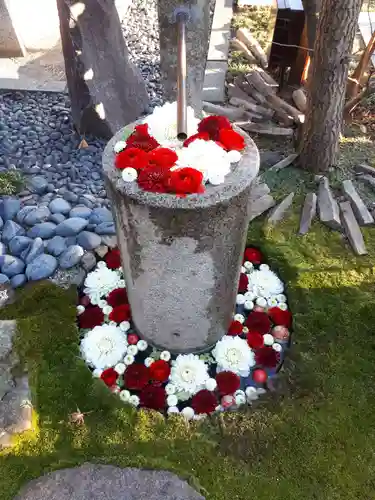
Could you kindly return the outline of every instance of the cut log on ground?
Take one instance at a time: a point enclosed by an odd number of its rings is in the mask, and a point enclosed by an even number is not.
[[[346,234],[352,247],[354,251],[357,255],[363,255],[367,254],[367,252],[362,234],[360,228],[356,219],[353,212],[350,202],[346,201],[341,203],[340,204],[341,217],[343,226]]]
[[[268,61],[267,56],[262,48],[259,43],[251,33],[250,31],[244,28],[239,28],[236,33],[236,38],[242,42],[248,47],[255,57],[261,66],[264,70],[268,65]]]
[[[225,107],[217,105],[203,101],[203,107],[204,111],[209,112],[207,113],[214,114],[224,116],[233,121],[238,120],[242,118],[247,117],[246,111],[244,109],[235,107]]]
[[[235,38],[231,40],[231,44],[233,49],[241,52],[250,64],[256,64],[257,62],[256,58],[255,57],[248,47],[242,42],[236,38]]]
[[[269,108],[264,107],[264,106],[253,104],[249,101],[238,98],[232,97],[229,102],[230,104],[234,106],[241,107],[251,112],[256,113],[262,115],[268,119],[273,117],[274,113],[274,111]]]
[[[293,92],[292,96],[294,102],[299,110],[303,113],[305,113],[307,108],[307,98],[305,93],[302,89],[298,89],[294,91]]]
[[[248,122],[236,122],[235,124],[244,130],[255,133],[263,135],[279,136],[292,137],[295,131],[291,128],[287,128],[277,127],[271,123],[267,124],[260,124]]]
[[[369,174],[375,176],[375,168],[372,167],[366,164],[361,164],[354,167],[357,172],[362,172],[366,174]]]
[[[303,235],[307,233],[309,230],[313,219],[315,218],[316,214],[317,201],[317,197],[315,193],[312,192],[307,194],[304,203],[300,221],[299,234]]]
[[[279,162],[272,166],[267,170],[271,171],[276,172],[287,167],[293,163],[296,159],[298,156],[298,154],[292,154],[290,155]]]
[[[260,68],[255,68],[254,70],[258,72],[261,76],[267,85],[276,92],[278,91],[279,85],[268,72]]]
[[[372,188],[375,188],[375,178],[370,175],[365,174],[367,175],[363,175],[357,178],[364,181],[369,184]]]
[[[360,196],[354,186],[352,180],[345,180],[342,184],[342,189],[345,196],[351,204],[352,208],[360,225],[371,225],[374,223],[374,219]]]
[[[227,88],[229,98],[236,98],[244,100],[252,104],[256,104],[256,101],[243,90],[239,85],[230,83]]]

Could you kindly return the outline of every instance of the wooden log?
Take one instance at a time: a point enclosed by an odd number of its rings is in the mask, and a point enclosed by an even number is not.
[[[375,178],[371,175],[369,175],[365,174],[367,175],[362,175],[359,177],[358,177],[359,179],[364,181],[369,184],[372,188],[375,188]]]
[[[290,128],[275,127],[272,123],[264,124],[260,124],[248,122],[236,122],[235,124],[241,128],[247,131],[263,135],[280,136],[291,137],[294,133],[294,129]]]
[[[248,61],[248,62],[252,64],[256,64],[258,62],[257,61],[253,54],[244,43],[239,40],[235,38],[231,40],[231,44],[233,49],[241,52]]]
[[[269,88],[275,93],[276,93],[279,87],[279,84],[275,81],[271,75],[261,68],[257,67],[259,68],[254,68],[254,71],[258,72]]]
[[[262,115],[267,118],[272,118],[273,114],[274,116],[274,111],[269,108],[264,107],[260,105],[254,104],[251,103],[246,100],[240,99],[241,98],[232,97],[229,102],[231,105],[241,107],[251,112],[256,113]]]
[[[242,42],[248,47],[255,57],[261,66],[264,70],[268,65],[268,61],[267,56],[257,40],[255,38],[250,32],[250,31],[244,28],[239,28],[236,33],[236,38]]]
[[[307,98],[305,92],[301,89],[296,89],[292,94],[293,100],[299,110],[303,113],[305,113],[307,109]]]
[[[242,118],[247,117],[247,115],[244,109],[235,107],[225,107],[217,105],[203,101],[203,109],[207,112],[211,114],[215,114],[227,117],[231,121],[238,120]]]
[[[245,101],[255,105],[256,101],[237,85],[233,84],[229,84],[227,87],[228,95],[229,98],[237,98]]]
[[[290,155],[274,165],[269,168],[268,171],[272,171],[276,172],[287,167],[293,163],[296,159],[298,156],[298,154],[292,154]]]
[[[375,168],[365,164],[361,164],[354,167],[357,172],[361,172],[375,176]]]

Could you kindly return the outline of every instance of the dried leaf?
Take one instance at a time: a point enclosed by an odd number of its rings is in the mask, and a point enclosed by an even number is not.
[[[83,138],[80,143],[78,147],[78,149],[86,148],[88,147],[88,143],[86,142],[85,138]]]

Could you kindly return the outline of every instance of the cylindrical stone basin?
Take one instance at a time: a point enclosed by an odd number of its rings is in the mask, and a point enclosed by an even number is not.
[[[257,175],[259,167],[259,153],[253,141],[245,133],[246,148],[240,161],[225,178],[225,183],[217,186],[207,184],[205,194],[189,195],[184,198],[169,194],[150,193],[139,189],[136,182],[125,183],[114,165],[115,155],[113,149],[116,142],[123,139],[127,126],[110,140],[103,154],[103,165],[107,192],[112,204],[123,268],[134,325],[140,336],[156,348],[177,353],[203,352],[210,349],[226,333],[233,314],[241,263],[249,220],[249,203],[251,184]]]

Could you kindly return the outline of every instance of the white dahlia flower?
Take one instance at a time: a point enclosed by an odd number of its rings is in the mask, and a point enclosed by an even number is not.
[[[258,297],[266,298],[267,299],[280,294],[283,292],[284,288],[283,282],[279,278],[274,272],[268,269],[262,270],[256,270],[248,275],[248,291],[252,292]]]
[[[249,346],[247,341],[237,336],[224,336],[216,345],[212,353],[218,364],[218,371],[231,371],[241,376],[245,377],[249,375],[250,368],[255,365],[255,357],[253,352]]]
[[[106,295],[113,290],[120,287],[121,280],[120,275],[117,271],[109,269],[105,266],[98,266],[95,270],[89,273],[86,278],[84,284],[84,293],[90,297],[91,303],[93,299],[97,303],[100,301],[101,297]]]
[[[169,380],[176,388],[176,393],[186,393],[192,396],[205,387],[207,380],[210,378],[207,370],[207,366],[197,355],[191,354],[186,355],[178,355],[172,367]]]
[[[127,344],[126,337],[120,329],[106,324],[95,327],[86,333],[81,341],[80,347],[82,355],[87,364],[92,364],[95,368],[103,370],[115,366],[123,357],[127,349]]]

